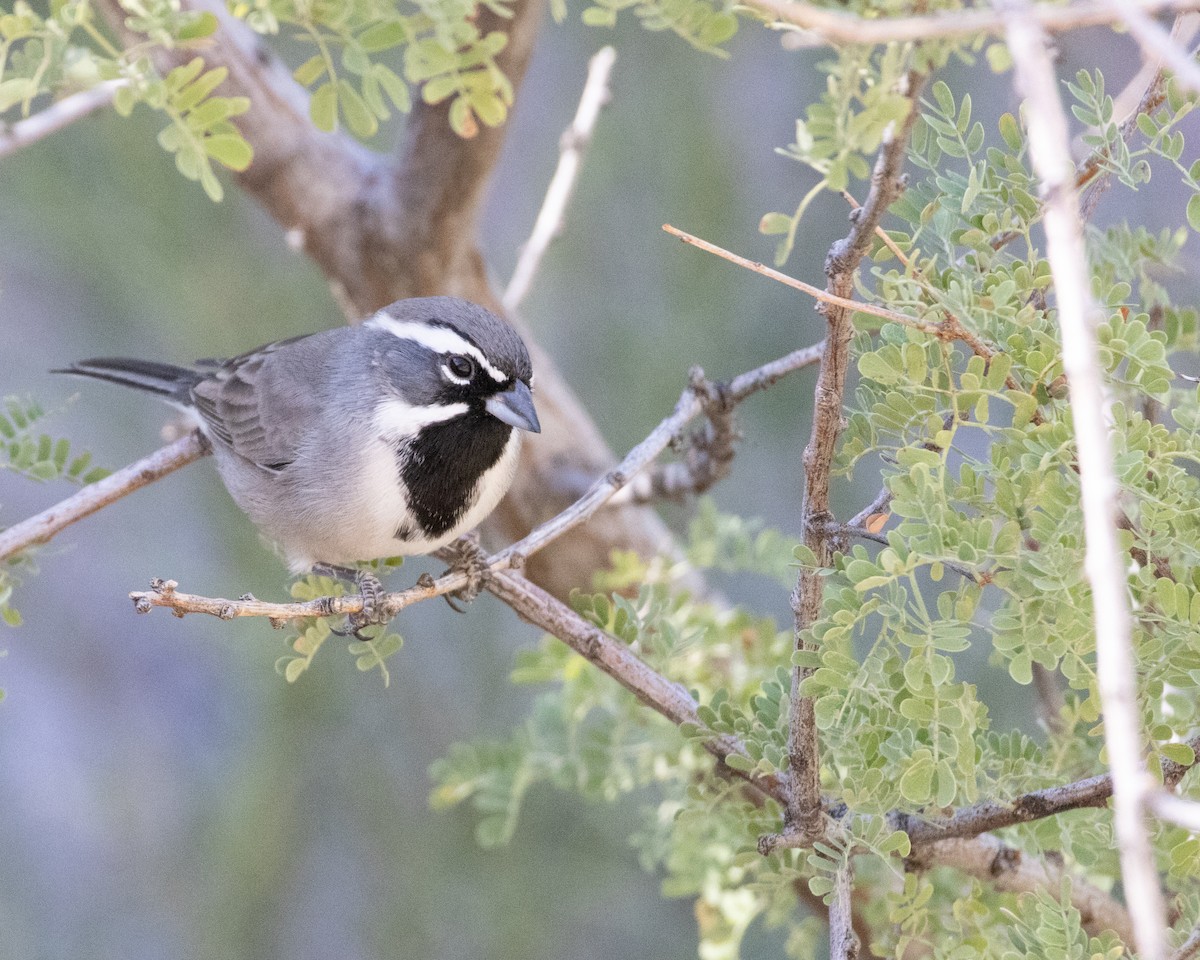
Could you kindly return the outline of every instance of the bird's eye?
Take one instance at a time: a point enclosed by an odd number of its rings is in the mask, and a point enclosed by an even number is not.
[[[452,355],[447,360],[444,368],[451,378],[464,383],[470,380],[475,372],[475,363],[468,357],[461,355]]]

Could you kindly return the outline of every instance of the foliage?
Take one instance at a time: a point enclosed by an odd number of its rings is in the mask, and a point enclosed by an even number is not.
[[[67,438],[56,438],[38,429],[47,412],[34,399],[9,396],[0,401],[0,471],[6,470],[36,482],[65,481],[82,485],[93,483],[109,474],[105,468],[92,466],[92,455],[86,451],[74,454]],[[0,620],[12,628],[22,623],[20,612],[11,603],[21,572],[30,573],[33,569],[32,558],[27,550],[0,562]]]
[[[331,635],[335,635],[341,628],[331,625],[330,618],[319,617],[298,622],[297,635],[287,637],[286,642],[293,652],[277,658],[275,668],[289,684],[294,683],[311,667],[317,654]],[[388,632],[386,624],[368,626],[359,631],[360,636],[347,643],[347,652],[355,658],[355,667],[362,672],[378,669],[385,685],[390,685],[390,673],[386,661],[401,649],[404,639],[398,634]],[[346,587],[340,580],[314,574],[297,579],[291,586],[291,596],[299,602],[325,597],[345,595]],[[376,571],[401,565],[401,557],[362,565]]]
[[[858,373],[834,470],[843,478],[869,467],[894,498],[883,544],[847,544],[826,571],[822,615],[805,636],[813,650],[792,654],[793,636],[749,610],[715,606],[686,595],[674,570],[621,555],[599,594],[576,596],[575,608],[699,698],[701,726],[676,730],[553,640],[519,656],[513,680],[551,684],[523,726],[507,739],[457,747],[433,768],[435,802],[476,804],[481,841],[495,844],[513,836],[523,796],[539,782],[602,799],[637,793],[644,826],[632,839],[646,867],[663,870],[665,894],[696,897],[702,957],[733,957],[753,921],[786,924],[793,956],[810,956],[811,933],[795,910],[794,883],[824,896],[840,861],[853,856],[857,890],[872,904],[873,951],[900,958],[916,942],[938,957],[1122,956],[1127,948],[1112,935],[1089,937],[1065,887],[1016,897],[944,870],[905,875],[908,836],[889,827],[889,815],[949,811],[1075,780],[1103,769],[1100,709],[1071,414],[1066,398],[1050,275],[1036,230],[1041,209],[1019,118],[1005,114],[991,131],[946,84],[935,82],[922,101],[909,158],[921,175],[892,208],[889,237],[904,259],[880,242],[873,251],[870,281],[875,298],[930,325],[953,315],[979,337],[983,354],[915,328],[862,317],[854,347]],[[1200,495],[1200,390],[1176,380],[1171,358],[1196,347],[1196,312],[1172,303],[1167,281],[1190,232],[1184,223],[1158,233],[1121,223],[1089,237],[1102,357],[1114,394],[1111,414],[1134,608],[1141,716],[1152,758],[1191,763],[1200,689],[1200,525],[1194,505]],[[713,775],[701,744],[715,734],[737,736],[747,754],[730,756],[728,766],[765,775],[785,773],[790,664],[813,669],[800,691],[814,699],[821,740],[823,789],[847,808],[832,841],[807,852],[756,853],[757,837],[779,830],[781,810],[752,800],[736,781]],[[788,153],[819,171],[822,189],[839,189],[869,173],[868,158],[903,105],[891,92],[912,63],[896,47],[878,54],[846,49],[829,65],[826,97],[809,110]],[[1162,106],[1139,123],[1141,143],[1125,144],[1099,74],[1080,73],[1069,87],[1080,120],[1096,125],[1094,163],[1127,189],[1138,188],[1164,163],[1195,189],[1179,126],[1193,106],[1170,82]],[[752,570],[789,585],[814,556],[785,536],[703,505],[686,556],[709,570]],[[1010,828],[1004,841],[1032,855],[1049,854],[1090,883],[1107,889],[1120,878],[1109,812],[1090,809]],[[1020,688],[1040,669],[1061,674],[1068,690],[1053,734],[997,729],[971,675],[981,652]],[[1157,827],[1154,840],[1172,897],[1196,898],[1200,846],[1181,829]],[[785,258],[808,196],[793,215],[767,214],[763,232],[786,235],[779,252]]]

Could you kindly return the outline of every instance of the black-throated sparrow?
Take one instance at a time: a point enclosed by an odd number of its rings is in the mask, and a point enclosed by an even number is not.
[[[95,378],[150,392],[193,415],[211,444],[217,467],[233,499],[268,538],[279,544],[293,572],[391,556],[429,553],[476,526],[493,510],[512,482],[522,431],[540,432],[531,390],[532,370],[526,346],[510,324],[482,307],[458,298],[435,297],[397,301],[360,324],[272,343],[232,359],[202,361],[189,368],[136,359],[115,358],[80,361],[61,371]]]

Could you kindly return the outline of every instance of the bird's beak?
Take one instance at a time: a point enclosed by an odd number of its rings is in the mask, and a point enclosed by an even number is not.
[[[511,388],[490,398],[485,405],[487,412],[501,421],[519,429],[539,433],[541,429],[530,388],[522,380],[517,380]]]

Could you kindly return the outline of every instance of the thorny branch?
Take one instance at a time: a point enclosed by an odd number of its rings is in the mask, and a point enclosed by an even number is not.
[[[1145,800],[1150,780],[1145,769],[1132,644],[1132,619],[1125,571],[1117,532],[1119,511],[1111,441],[1105,419],[1108,398],[1101,371],[1094,328],[1097,309],[1092,299],[1078,196],[1073,183],[1067,121],[1045,35],[1025,1],[1011,0],[1005,4],[1006,32],[1018,84],[1027,99],[1031,160],[1045,197],[1044,225],[1063,343],[1063,357],[1075,423],[1086,546],[1085,571],[1092,588],[1096,641],[1098,682],[1104,718],[1104,734],[1114,781],[1114,819],[1125,888],[1136,922],[1134,937],[1142,960],[1160,960],[1165,956],[1165,908],[1145,821]]]
[[[845,384],[853,335],[852,307],[828,303],[822,304],[828,330],[816,387],[812,431],[803,455],[805,489],[801,516],[803,543],[815,557],[815,566],[801,571],[791,598],[796,651],[809,651],[807,631],[819,617],[825,582],[818,569],[830,566],[832,547],[828,524],[831,517],[829,495],[831,465],[842,423]],[[901,172],[911,131],[918,115],[916,107],[925,78],[911,72],[906,93],[911,105],[906,118],[887,132],[873,172],[870,192],[863,206],[853,214],[850,234],[834,245],[826,259],[827,292],[847,300],[853,290],[853,276],[869,248],[877,224],[903,188]],[[759,850],[766,853],[779,844],[808,846],[825,833],[820,789],[818,737],[813,700],[800,692],[803,682],[812,672],[811,666],[797,666],[792,669],[787,748],[790,796],[782,835],[760,839]]]

